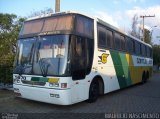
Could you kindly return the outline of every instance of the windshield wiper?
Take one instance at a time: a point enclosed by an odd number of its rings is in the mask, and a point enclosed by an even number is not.
[[[37,55],[37,59],[39,59],[38,63],[40,68],[40,70],[42,74],[43,77],[46,77],[47,76],[49,64],[44,60],[48,60],[44,58],[42,58],[40,57],[40,53],[38,48],[37,51],[38,52]],[[41,40],[39,35],[38,38],[39,42]]]
[[[31,68],[33,66],[29,65],[31,66],[25,66],[19,65],[18,67],[17,65],[17,70],[19,70],[15,72],[18,72],[19,75],[22,75],[25,71],[27,68]],[[31,73],[31,72],[32,71],[28,72]]]
[[[41,58],[38,64],[39,64],[43,77],[46,77],[48,73],[48,69],[49,65],[46,61],[48,59],[42,58]]]

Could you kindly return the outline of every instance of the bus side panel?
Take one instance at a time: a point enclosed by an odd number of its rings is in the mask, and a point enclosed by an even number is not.
[[[124,88],[131,85],[139,83],[143,80],[142,79],[143,72],[147,73],[148,71],[150,77],[151,75],[152,70],[150,64],[148,64],[149,60],[148,62],[149,59],[143,57],[133,56],[132,55],[121,52],[116,51],[114,50],[110,50],[110,52],[113,62],[116,73],[116,77],[117,76],[120,87],[120,88]],[[140,58],[146,60],[146,64],[145,62],[141,62],[139,65],[137,62],[137,58]]]
[[[127,54],[126,55],[127,62],[129,67],[128,67],[130,72],[130,76],[132,81],[132,84],[136,84],[136,83],[140,82],[141,76],[141,74],[142,76],[141,71],[137,70],[140,68],[134,66],[134,64],[132,56],[133,55]]]
[[[116,77],[117,76],[120,87],[120,88],[124,88],[128,86],[129,85],[131,85],[131,80],[129,70],[127,62],[126,64],[126,59],[124,54],[117,51],[111,50],[110,52],[113,62],[116,73]]]
[[[150,64],[147,63],[150,62],[146,60],[150,60],[149,59],[142,57],[141,58],[141,59],[145,59],[147,62],[146,63],[142,62],[139,64],[137,62],[137,58],[140,58],[137,56],[133,56],[129,54],[126,54],[126,58],[129,65],[130,75],[132,82],[132,84],[136,84],[141,82],[142,80],[142,76],[144,72],[147,73],[147,72],[151,72],[150,68],[151,68]]]
[[[98,72],[101,77],[102,77],[104,84],[104,93],[106,93],[116,90],[120,89],[119,83],[117,78],[116,73],[113,62],[111,55],[109,51],[110,50],[103,50],[103,52],[100,50],[99,49],[98,55],[99,59],[98,60]],[[106,57],[103,57],[104,56]]]

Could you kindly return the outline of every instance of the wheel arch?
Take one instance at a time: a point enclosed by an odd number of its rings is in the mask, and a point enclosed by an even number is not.
[[[146,73],[146,77],[148,80],[150,76],[149,75],[149,71],[147,69]]]
[[[142,73],[142,77],[141,82],[144,83],[145,83],[146,77],[146,73],[145,69]]]
[[[105,85],[104,84],[103,78],[99,75],[98,75],[94,77],[92,81],[95,80],[97,80],[99,85],[99,94],[102,95],[104,94]]]

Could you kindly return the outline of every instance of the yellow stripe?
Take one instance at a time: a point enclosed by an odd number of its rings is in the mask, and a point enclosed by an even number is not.
[[[51,83],[57,83],[59,80],[59,78],[49,78],[48,82]]]
[[[128,54],[126,54],[126,58],[129,66],[133,66],[133,63],[132,56]]]
[[[132,55],[128,54],[126,54],[126,58],[128,63],[128,67],[130,71],[130,76],[133,84],[135,84],[141,82],[142,78],[142,75],[145,70],[145,72],[149,71],[150,73],[150,67],[149,66],[145,67],[147,66],[134,66],[133,62]]]

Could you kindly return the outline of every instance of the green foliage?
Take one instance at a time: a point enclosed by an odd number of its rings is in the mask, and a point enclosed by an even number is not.
[[[11,78],[12,68],[14,57],[14,53],[13,55],[12,50],[13,46],[16,46],[16,40],[17,42],[19,32],[23,22],[26,19],[24,18],[18,18],[16,15],[12,14],[4,14],[0,13],[0,60],[0,79],[4,81],[2,82],[11,82]]]
[[[144,36],[144,42],[149,43],[147,44],[151,44],[151,35],[149,30],[145,29]]]
[[[53,13],[53,9],[51,8],[45,8],[45,9],[37,11],[30,12],[32,13],[27,17],[30,18],[38,16],[42,16],[46,14],[50,14]]]
[[[153,48],[153,64],[156,65],[160,66],[160,45],[154,45]]]
[[[3,65],[7,63],[7,64],[9,63],[10,65],[10,60],[9,60],[10,58],[12,62],[14,57],[13,55],[15,55],[12,52],[12,47],[15,46],[17,38],[18,38],[18,34],[20,30],[22,24],[25,19],[23,18],[17,18],[17,16],[13,14],[4,14],[0,13],[0,59],[6,60],[9,62],[4,61],[4,64],[1,60],[0,64],[2,65],[3,63]]]

